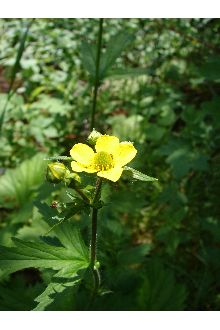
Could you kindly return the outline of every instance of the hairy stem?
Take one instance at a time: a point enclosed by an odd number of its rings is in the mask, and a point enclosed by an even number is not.
[[[77,187],[73,187],[74,189],[81,197],[88,205],[90,202],[89,198],[85,195],[81,189]]]
[[[95,296],[97,294],[100,284],[100,276],[98,270],[95,266],[96,258],[96,254],[97,234],[97,229],[98,211],[98,207],[97,203],[99,202],[101,195],[101,190],[102,180],[98,177],[96,184],[96,188],[94,197],[93,201],[92,212],[92,233],[91,237],[90,256],[90,266],[93,274],[94,282],[94,291],[93,295]]]
[[[103,18],[100,18],[99,22],[99,26],[98,41],[97,45],[96,64],[96,69],[94,85],[94,89],[92,107],[91,117],[90,126],[90,130],[91,132],[94,127],[95,123],[95,116],[97,105],[97,96],[98,90],[100,83],[99,71],[100,63],[101,51],[102,41],[103,23]]]

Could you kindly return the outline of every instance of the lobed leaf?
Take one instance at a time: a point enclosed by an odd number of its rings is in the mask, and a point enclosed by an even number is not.
[[[39,311],[48,310],[49,306],[56,301],[60,300],[61,298],[62,303],[61,305],[65,308],[63,305],[64,300],[65,302],[65,297],[70,290],[73,291],[74,287],[77,285],[80,280],[81,279],[77,276],[74,277],[69,279],[60,279],[58,278],[53,280],[46,288],[35,300],[38,304],[33,310],[35,311]]]
[[[56,228],[56,235],[63,246],[60,247],[42,242],[26,242],[16,238],[12,239],[14,243],[15,247],[8,247],[0,246],[0,272],[3,277],[19,270],[32,267],[39,268],[52,269],[60,272],[59,275],[65,277],[75,275],[79,270],[87,267],[89,263],[88,251],[77,229],[71,224],[67,222],[62,224]]]

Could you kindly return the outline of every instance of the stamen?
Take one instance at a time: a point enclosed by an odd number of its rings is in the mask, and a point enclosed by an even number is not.
[[[102,151],[95,154],[94,161],[94,166],[97,170],[98,171],[105,171],[111,169],[113,166],[114,168],[114,163],[113,156],[111,154]]]

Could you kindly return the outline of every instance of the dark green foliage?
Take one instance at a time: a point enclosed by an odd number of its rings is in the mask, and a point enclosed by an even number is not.
[[[186,288],[175,280],[173,272],[165,268],[161,260],[151,260],[147,265],[146,277],[144,277],[139,290],[137,299],[138,301],[138,305],[140,310],[147,310],[156,311],[161,310],[165,311],[182,310],[185,308],[186,294]]]
[[[82,240],[78,231],[72,224],[65,222],[54,229],[60,244],[59,246],[52,244],[54,240],[47,240],[47,243],[43,242],[28,242],[13,238],[14,245],[11,247],[0,247],[0,275],[3,279],[8,275],[22,269],[28,268],[51,269],[57,271],[51,280],[44,292],[36,298],[37,306],[34,310],[45,310],[55,299],[59,300],[61,295],[70,287],[72,289],[80,280],[79,271],[82,271],[88,267],[89,262],[88,251]]]

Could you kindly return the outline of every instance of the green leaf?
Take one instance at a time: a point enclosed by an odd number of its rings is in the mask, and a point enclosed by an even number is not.
[[[172,270],[168,269],[163,266],[162,261],[155,259],[151,259],[147,266],[147,274],[144,274],[143,281],[140,286],[138,294],[138,298],[139,310],[158,311],[167,311],[171,310],[173,311],[184,310],[187,294],[185,286],[177,282],[174,276],[174,272]]]
[[[151,245],[149,244],[140,244],[139,246],[133,247],[119,252],[117,257],[119,263],[124,265],[137,264],[143,262],[144,259],[147,254],[149,254],[149,253],[151,249]]]
[[[51,310],[50,306],[55,303],[61,301],[61,303],[59,307],[60,308],[55,310],[68,310],[68,307],[72,301],[70,301],[74,298],[73,291],[75,287],[79,282],[80,280],[79,276],[75,276],[75,277],[68,279],[63,280],[65,279],[56,278],[46,287],[45,291],[38,296],[35,300],[38,304],[33,310],[36,311]],[[70,291],[71,295],[69,293]]]
[[[208,80],[213,81],[211,80],[219,82],[220,80],[220,59],[219,55],[212,55],[214,56],[210,56],[206,62],[206,63],[203,64],[199,70],[202,75]]]
[[[51,160],[49,161],[55,160],[70,161],[74,160],[73,159],[72,157],[64,156],[55,156],[51,157],[45,158],[45,160]]]
[[[27,283],[25,278],[20,274],[16,274],[16,276],[12,278],[8,283],[8,281],[0,285],[0,311],[27,311],[35,307],[36,303],[34,303],[34,298],[41,292],[44,287],[43,283],[37,283],[31,285]]]
[[[117,136],[118,137],[122,140],[126,140],[142,142],[145,138],[145,134],[143,129],[144,117],[140,115],[133,115],[129,116],[121,115],[116,115],[118,116],[113,116],[108,119],[108,123],[111,124],[113,135]],[[120,124],[123,122],[123,125]]]
[[[34,206],[33,210],[32,215],[29,221],[25,225],[18,229],[17,234],[16,232],[16,238],[26,241],[37,241],[39,240],[39,236],[44,235],[48,231],[50,227],[43,221],[41,215]],[[11,232],[11,236],[14,236],[13,234]],[[8,246],[7,242],[6,245]]]
[[[52,280],[43,293],[38,296],[35,300],[39,303],[35,309],[36,310],[43,310],[56,300],[62,294],[66,295],[66,291],[67,289],[72,291],[74,286],[81,280],[81,276],[86,268],[89,266],[89,255],[88,250],[83,241],[78,231],[72,223],[65,222],[54,229],[56,236],[62,245],[58,246],[53,244],[48,244],[49,240],[46,242],[26,242],[16,238],[12,239],[14,243],[14,247],[6,247],[0,246],[0,273],[1,277],[8,275],[22,269],[33,267],[43,269],[51,269],[57,271]],[[52,238],[49,242],[53,242]]]
[[[85,69],[89,72],[93,79],[95,77],[96,67],[96,50],[94,46],[85,41],[83,41],[81,47],[81,57],[82,63]]]
[[[142,181],[158,181],[158,179],[153,177],[151,177],[140,172],[130,167],[126,166],[124,168],[130,175],[131,173],[131,177],[134,179]]]
[[[10,89],[10,91],[12,87],[17,73],[18,72],[21,58],[25,49],[25,45],[26,41],[29,31],[30,28],[34,21],[34,19],[31,20],[31,21],[27,23],[26,27],[21,35],[20,42],[16,57],[14,65],[12,71],[11,76]]]
[[[51,118],[47,118],[43,117],[33,118],[32,123],[33,126],[39,126],[39,123],[43,128],[48,128],[51,123],[53,122],[53,118],[57,115],[62,116],[68,116],[69,111],[70,112],[71,108],[70,104],[61,99],[43,94],[39,96],[37,101],[31,104],[31,110],[34,111],[39,110],[37,111],[41,112],[43,108],[44,112],[47,112],[52,115]],[[44,135],[46,132],[45,130]]]
[[[107,72],[115,62],[117,58],[121,55],[122,51],[126,48],[132,43],[134,39],[134,35],[124,31],[122,31],[117,34],[117,35],[112,37],[107,46],[106,51],[101,57],[100,66],[100,79],[104,78]]]
[[[33,200],[33,195],[39,187],[44,180],[44,174],[46,166],[46,163],[43,159],[43,154],[38,154],[31,159],[25,161],[19,166],[15,169],[11,169],[7,170],[5,174],[0,178],[0,205],[9,208],[19,207],[27,205],[27,202]]]
[[[64,247],[60,247],[47,244],[43,242],[26,242],[16,238],[12,239],[14,243],[15,247],[6,247],[0,246],[0,270],[2,270],[2,275],[7,275],[22,269],[33,267],[38,268],[52,269],[60,272],[58,276],[67,277],[75,275],[79,270],[87,267],[89,263],[88,251],[83,242],[77,229],[71,223],[64,223],[56,228],[56,235]]]
[[[66,207],[62,212],[58,212],[56,208],[55,210],[45,203],[37,202],[34,203],[43,217],[45,222],[51,227],[48,233],[52,230],[54,230],[55,234],[57,232],[56,227],[61,225],[60,224],[74,216],[76,213],[86,211],[90,208],[89,207],[84,201],[77,197],[74,197],[74,202],[68,203],[67,202]]]

